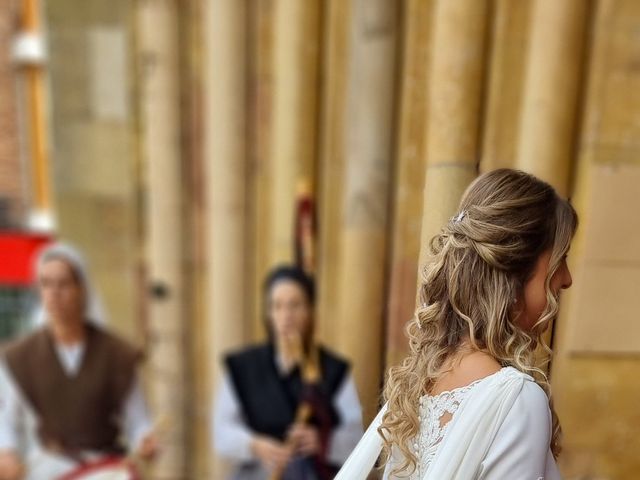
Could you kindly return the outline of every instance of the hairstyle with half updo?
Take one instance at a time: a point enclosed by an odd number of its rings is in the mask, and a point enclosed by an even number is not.
[[[550,349],[544,342],[542,334],[558,313],[558,301],[550,287],[550,280],[562,263],[578,224],[577,214],[568,201],[560,198],[550,185],[527,173],[510,169],[499,169],[481,175],[467,188],[461,200],[458,213],[430,242],[431,257],[422,271],[418,302],[414,317],[408,324],[409,354],[402,364],[390,369],[384,393],[388,406],[379,430],[384,439],[386,456],[390,456],[392,445],[403,457],[395,473],[415,470],[418,461],[409,444],[419,431],[418,401],[447,370],[447,361],[453,358],[464,343],[490,355],[503,366],[511,366],[534,377],[550,398],[549,384],[541,365],[536,365],[534,350],[539,344],[550,354]],[[519,313],[513,299],[520,298],[541,254],[550,250],[551,254],[545,285],[546,307],[530,331],[523,330],[514,322]],[[553,422],[551,449],[556,458],[560,450],[560,428],[558,419],[550,399]]]

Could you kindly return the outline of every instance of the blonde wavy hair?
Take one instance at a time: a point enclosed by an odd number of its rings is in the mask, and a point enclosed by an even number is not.
[[[543,341],[542,334],[558,313],[558,299],[550,289],[550,281],[565,257],[578,224],[576,212],[567,201],[559,197],[550,185],[527,173],[510,169],[499,169],[479,176],[466,190],[460,203],[459,212],[430,242],[431,258],[423,270],[417,309],[407,328],[410,352],[401,365],[390,369],[384,393],[388,406],[379,431],[384,439],[386,457],[390,459],[392,446],[403,456],[393,474],[416,470],[417,458],[409,446],[419,430],[418,401],[448,369],[450,363],[465,345],[489,354],[503,366],[511,366],[533,376],[549,397],[553,421],[551,449],[556,458],[560,450],[560,425],[551,400],[548,381],[541,365],[536,365],[535,348],[540,344],[549,354],[552,350]],[[524,286],[531,276],[540,255],[550,249],[551,254],[546,283],[546,307],[531,330],[525,331],[514,322],[519,313],[515,300],[522,297]]]

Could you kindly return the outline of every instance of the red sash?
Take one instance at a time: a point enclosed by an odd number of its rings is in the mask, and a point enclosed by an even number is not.
[[[129,472],[131,480],[141,480],[134,466],[126,462],[126,460],[121,457],[110,456],[91,462],[86,463],[61,477],[57,480],[82,480],[86,475],[104,472],[111,470],[119,469],[125,466]]]

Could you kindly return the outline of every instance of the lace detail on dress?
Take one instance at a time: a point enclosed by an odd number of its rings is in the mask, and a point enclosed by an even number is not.
[[[419,408],[420,428],[419,433],[412,446],[418,460],[417,468],[410,477],[411,480],[421,480],[428,469],[437,452],[439,446],[446,434],[450,423],[463,400],[467,397],[468,393],[477,385],[491,376],[477,380],[466,386],[443,392],[437,395],[425,395],[419,399]],[[449,418],[445,422],[443,418],[448,414]]]

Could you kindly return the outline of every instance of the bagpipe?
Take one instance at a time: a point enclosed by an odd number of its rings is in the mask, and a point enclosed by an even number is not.
[[[289,359],[291,363],[299,366],[303,386],[295,417],[294,424],[309,424],[313,419],[314,425],[318,429],[320,440],[320,451],[312,458],[314,474],[309,476],[303,472],[304,466],[299,467],[300,472],[296,474],[291,471],[291,466],[295,470],[296,466],[290,465],[286,471],[286,478],[315,478],[319,480],[329,480],[334,476],[326,461],[330,436],[334,426],[330,403],[320,386],[322,378],[319,347],[312,339],[305,343],[301,334],[279,339],[278,344],[282,354]],[[303,180],[299,184],[294,226],[294,249],[297,266],[312,278],[315,270],[315,247],[316,227],[315,210],[310,183]],[[270,476],[270,480],[284,480],[285,471],[275,469]],[[286,440],[285,444],[293,450],[294,446],[291,440]]]
[[[319,480],[327,480],[333,477],[333,472],[326,461],[330,436],[334,425],[330,402],[322,390],[321,385],[322,374],[319,359],[319,347],[313,343],[305,350],[301,336],[297,335],[288,337],[279,341],[280,352],[293,363],[298,365],[301,373],[302,389],[295,416],[294,424],[307,425],[313,420],[314,427],[318,429],[320,449],[310,462],[299,462],[295,465],[288,466],[286,472],[282,470],[274,470],[271,475],[270,480],[282,480],[290,478],[302,479],[313,478]],[[291,439],[287,439],[284,444],[293,450],[295,446]],[[311,466],[314,475],[309,475],[302,473]],[[292,474],[292,470],[300,471],[297,475]]]

